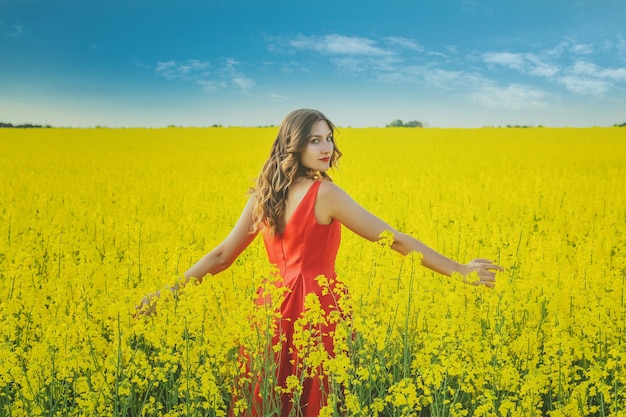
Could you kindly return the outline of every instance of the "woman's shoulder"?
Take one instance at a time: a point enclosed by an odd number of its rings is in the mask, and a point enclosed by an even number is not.
[[[334,183],[327,181],[319,181],[320,183],[318,191],[318,199],[329,200],[333,200],[338,197],[346,195],[346,192],[340,187]]]
[[[339,186],[334,183],[330,181],[324,180],[318,180],[316,181],[320,183],[319,188],[320,192],[334,192],[341,189]]]

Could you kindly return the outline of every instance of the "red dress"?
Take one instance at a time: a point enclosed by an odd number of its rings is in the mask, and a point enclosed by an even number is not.
[[[338,309],[332,283],[330,292],[324,291],[315,278],[322,275],[332,281],[336,278],[335,261],[340,242],[341,228],[340,224],[336,219],[327,225],[317,223],[314,212],[315,203],[321,182],[316,180],[310,187],[288,221],[282,234],[277,233],[273,235],[266,230],[261,231],[270,262],[278,267],[282,280],[278,285],[288,287],[280,308],[281,316],[273,342],[274,346],[282,339],[280,351],[276,353],[278,383],[284,388],[288,376],[294,375],[301,379],[302,365],[296,348],[293,343],[294,325],[305,308],[305,297],[312,292],[318,295],[322,309],[327,313]],[[319,370],[314,378],[304,378],[303,387],[298,404],[293,404],[291,395],[285,393],[281,397],[281,416],[287,416],[296,406],[295,415],[309,417],[317,416],[321,408],[326,404],[328,392],[328,380]],[[334,323],[322,324],[320,329],[321,339],[328,354],[332,356]],[[259,303],[265,302],[261,296]]]

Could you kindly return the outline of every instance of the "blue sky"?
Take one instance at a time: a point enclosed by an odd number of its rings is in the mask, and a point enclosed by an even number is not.
[[[0,122],[37,123],[59,126],[205,126],[214,124],[250,126],[277,124],[293,108],[311,107],[320,109],[340,126],[383,126],[395,119],[419,120],[432,127],[475,127],[514,124],[554,126],[606,126],[626,122],[626,7],[623,0],[514,0],[482,1],[460,0],[351,0],[347,1],[139,0],[0,0]]]

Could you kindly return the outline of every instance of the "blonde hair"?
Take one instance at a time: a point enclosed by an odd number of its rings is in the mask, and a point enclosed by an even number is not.
[[[333,134],[337,127],[321,112],[311,109],[301,109],[290,112],[281,123],[277,136],[272,146],[269,158],[265,162],[256,181],[256,186],[251,189],[251,193],[256,199],[253,215],[252,233],[262,228],[269,228],[271,233],[282,233],[284,228],[285,203],[288,189],[297,177],[305,177],[333,182],[326,172],[312,171],[301,164],[300,156],[308,142],[313,125],[320,120],[326,121]],[[331,167],[336,166],[338,160],[342,154],[335,144],[329,164]]]

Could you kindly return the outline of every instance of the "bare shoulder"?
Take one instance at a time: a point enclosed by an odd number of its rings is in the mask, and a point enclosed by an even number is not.
[[[317,192],[317,200],[324,206],[328,207],[329,210],[334,212],[338,207],[339,205],[343,205],[347,202],[353,201],[351,197],[342,188],[335,184],[331,182],[323,181],[320,186]]]
[[[333,219],[338,217],[338,214],[342,205],[342,196],[345,196],[345,192],[338,186],[330,182],[322,181],[318,189],[315,206],[315,214],[317,221],[321,224],[329,224]]]
[[[335,184],[331,182],[326,181],[322,181],[319,188],[318,193],[318,198],[325,199],[323,200],[330,199],[334,199],[339,198],[343,196],[347,196],[346,192],[341,188]]]
[[[383,230],[393,230],[390,226],[357,203],[348,193],[338,186],[329,182],[323,182],[320,186],[318,193],[319,211],[316,204],[316,216],[322,220],[331,219],[336,219],[342,224],[357,234],[371,241],[376,241]]]

